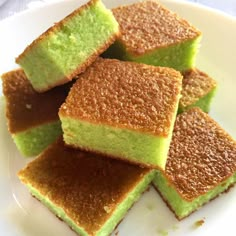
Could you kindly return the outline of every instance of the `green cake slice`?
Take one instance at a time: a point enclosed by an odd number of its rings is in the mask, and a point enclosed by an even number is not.
[[[36,159],[30,163],[26,168],[20,171],[18,175],[21,180],[29,189],[31,193],[45,205],[55,214],[64,221],[76,232],[82,236],[109,236],[116,226],[123,218],[125,214],[148,186],[154,176],[154,171],[144,168],[140,168],[121,161],[104,158],[92,153],[83,152],[79,150],[73,149],[65,146],[61,138]]]
[[[131,5],[121,6],[112,10],[113,13],[120,26],[121,34],[114,44],[105,52],[104,57],[117,58],[123,60],[134,61],[157,66],[163,66],[175,68],[180,71],[184,71],[191,68],[195,65],[195,59],[198,49],[202,33],[185,20],[179,17],[174,13],[167,9],[156,1],[143,1]]]
[[[211,103],[214,96],[216,92],[217,86],[217,84],[215,80],[210,77],[210,76],[196,68],[193,68],[183,73],[182,90],[181,95],[182,93],[182,96],[179,103],[179,108],[178,113],[182,112],[192,107],[197,107],[201,108],[204,112],[208,113],[209,112]]]
[[[99,58],[92,66],[88,68],[84,74],[80,75],[78,79],[71,89],[66,101],[60,108],[59,115],[62,122],[63,135],[66,144],[86,150],[93,151],[141,165],[164,169],[176,114],[182,85],[182,75],[177,71],[170,68],[158,67],[131,62],[120,61],[113,59],[105,59]]]
[[[33,88],[26,77],[25,73],[20,69],[9,72],[2,75],[3,89],[6,105],[6,115],[8,123],[8,128],[19,151],[25,156],[33,156],[37,155],[44,150],[47,146],[53,142],[62,134],[61,125],[58,115],[58,109],[64,101],[69,91],[70,84],[60,86],[44,93],[37,93]]]
[[[73,79],[78,74],[82,72],[96,59],[98,55],[105,51],[114,41],[119,32],[119,26],[111,11],[107,9],[100,0],[91,0],[85,5],[79,8],[73,12],[64,19],[57,23],[40,36],[30,45],[24,51],[15,61],[22,67],[35,90],[39,92],[42,92],[54,87],[65,83]]]
[[[204,204],[215,198],[221,193],[229,189],[236,181],[236,141],[228,134],[207,114],[202,111],[198,108],[192,108],[177,116],[165,171],[158,171],[153,181],[154,185],[168,205],[173,211],[178,219],[182,219],[198,209]]]

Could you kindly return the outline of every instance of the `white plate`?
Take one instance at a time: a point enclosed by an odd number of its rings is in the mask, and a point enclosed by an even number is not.
[[[219,82],[219,89],[213,105],[211,115],[236,138],[236,94],[235,90],[236,86],[235,70],[236,62],[236,23],[235,19],[208,9],[184,2],[168,1],[161,1],[168,7],[174,10],[197,26],[203,33],[202,47],[198,56],[197,66],[211,75]],[[141,199],[128,213],[115,232],[119,231],[119,236],[133,235],[138,236],[146,235],[150,236],[159,235],[181,235],[199,235],[203,236],[216,235],[236,235],[235,221],[236,217],[236,188],[231,189],[229,193],[223,195],[206,205],[201,209],[179,223],[156,192],[152,189],[145,193]],[[0,222],[0,235],[9,236],[57,236],[64,235],[71,236],[76,235],[69,228],[29,194],[25,187],[17,179],[16,174],[29,160],[24,159],[17,151],[7,131],[5,119],[3,113],[3,107],[1,102],[0,119]],[[74,0],[67,0],[41,7],[0,22],[0,74],[15,67],[14,58],[38,35],[52,24],[86,1]],[[108,1],[105,1],[108,7],[135,1]],[[194,228],[194,222],[204,219],[205,223],[200,228]]]

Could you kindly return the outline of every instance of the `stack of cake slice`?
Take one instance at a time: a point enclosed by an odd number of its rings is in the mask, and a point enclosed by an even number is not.
[[[106,8],[100,0],[91,0],[45,32],[30,45],[16,60],[23,68],[2,75],[9,130],[20,152],[25,156],[40,155],[19,172],[18,177],[29,189],[31,193],[80,235],[109,235],[152,181],[160,194],[174,212],[178,219],[184,218],[235,183],[236,179],[236,142],[214,121],[205,112],[209,112],[210,103],[215,92],[216,82],[205,73],[195,68],[195,59],[201,36],[200,31],[184,20],[155,1],[146,1],[116,8],[111,11]],[[107,56],[117,59],[108,59],[99,57],[103,52],[103,57]],[[72,84],[71,79],[77,80]]]

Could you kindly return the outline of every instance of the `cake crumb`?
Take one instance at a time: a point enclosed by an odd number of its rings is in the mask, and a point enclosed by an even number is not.
[[[157,231],[159,235],[164,236],[168,236],[169,234],[167,230],[162,230],[164,229],[160,230]]]
[[[171,229],[174,231],[178,230],[179,228],[179,226],[177,225],[173,225]]]
[[[111,211],[110,207],[106,206],[104,206],[104,209],[106,213],[109,213]]]
[[[31,109],[32,107],[32,105],[31,104],[27,104],[25,105],[27,109]]]
[[[119,230],[115,231],[115,236],[118,236],[119,232]]]
[[[149,203],[146,204],[146,208],[151,211],[155,208],[154,207],[153,204],[149,202]]]
[[[201,226],[205,223],[205,218],[200,220],[199,220],[194,223],[194,227],[197,228]]]

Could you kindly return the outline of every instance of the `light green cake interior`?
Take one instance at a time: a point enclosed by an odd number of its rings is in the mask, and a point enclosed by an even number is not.
[[[153,179],[155,173],[156,172],[152,171],[144,177],[126,197],[116,208],[112,215],[105,223],[96,234],[96,236],[105,236],[109,235],[113,231],[117,224],[121,221],[128,210],[137,200]],[[76,224],[65,212],[60,206],[58,206],[46,196],[42,194],[30,184],[26,184],[32,194],[33,195],[37,198],[45,205],[55,214],[63,220],[76,232],[80,235],[83,236],[89,236],[89,233],[84,230],[81,226]]]
[[[200,196],[191,201],[190,202],[183,199],[176,190],[173,185],[170,184],[167,179],[161,171],[157,171],[154,179],[153,182],[163,197],[171,207],[172,209],[175,213],[180,219],[185,217],[199,208],[205,203],[206,203],[212,199],[213,199],[218,195],[228,189],[229,186],[236,182],[236,173],[214,188],[203,195]]]
[[[149,53],[139,56],[134,56],[130,54],[126,51],[125,46],[121,42],[117,41],[102,55],[105,57],[112,58],[116,58],[122,60],[129,61],[133,61],[147,64],[156,66],[160,66],[171,67],[175,69],[180,71],[184,71],[191,68],[195,66],[195,59],[198,51],[199,45],[201,39],[200,35],[197,39],[191,40],[175,45],[163,48],[157,49]]]
[[[196,102],[195,103],[190,105],[186,107],[179,106],[178,110],[178,114],[183,112],[184,111],[185,111],[193,107],[198,107],[203,111],[207,113],[210,111],[211,103],[214,97],[217,90],[216,86],[215,88],[211,90],[208,94],[201,98]]]
[[[47,89],[49,85],[54,85],[57,81],[61,81],[65,76],[70,74],[84,63],[91,55],[96,54],[96,51],[102,47],[118,30],[118,24],[115,19],[110,10],[106,9],[104,5],[98,0],[93,3],[90,7],[83,10],[80,14],[76,14],[70,18],[60,30],[57,30],[46,37],[31,48],[18,62],[22,67],[30,80],[34,88],[43,89]]]
[[[59,120],[52,122],[32,128],[26,131],[13,134],[13,139],[18,149],[24,156],[29,157],[35,156],[41,153],[48,145],[52,143],[61,135],[62,135],[61,123]]]

